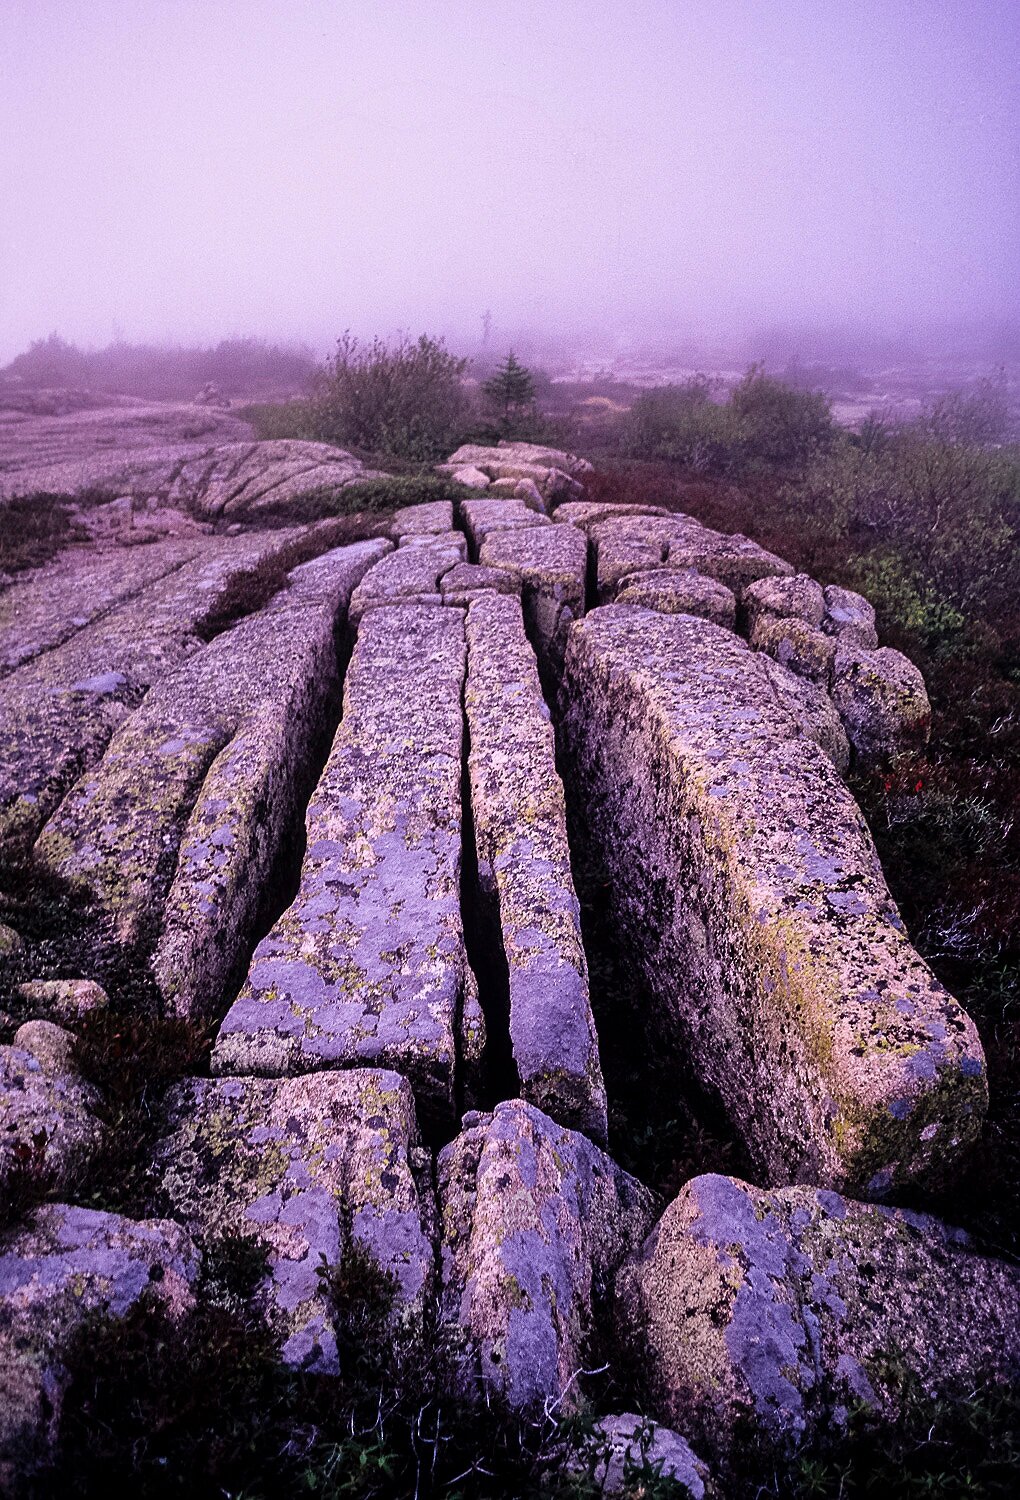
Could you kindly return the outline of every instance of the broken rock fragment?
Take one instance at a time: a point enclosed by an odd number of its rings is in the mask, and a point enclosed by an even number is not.
[[[931,726],[931,710],[923,678],[917,667],[899,652],[887,647],[871,650],[851,646],[837,650],[832,675],[832,698],[840,714],[855,752],[864,761],[885,760],[902,751],[926,744]]]
[[[114,1214],[60,1204],[46,1204],[35,1210],[27,1226],[15,1229],[0,1239],[0,1489],[8,1494],[47,1457],[57,1437],[62,1402],[70,1376],[64,1360],[75,1333],[90,1314],[100,1312],[111,1319],[123,1318],[143,1296],[156,1300],[174,1319],[188,1312],[193,1304],[192,1288],[199,1272],[198,1256],[187,1232],[175,1223],[157,1220],[133,1221]]]
[[[319,1269],[342,1262],[349,1238],[369,1251],[382,1270],[395,1277],[396,1297],[393,1337],[405,1343],[419,1334],[433,1283],[431,1164],[421,1147],[411,1090],[405,1079],[384,1070],[359,1069],[291,1079],[191,1079],[178,1086],[167,1105],[172,1128],[157,1150],[156,1165],[167,1207],[200,1241],[229,1234],[259,1237],[267,1248],[269,1269],[265,1287],[273,1311],[283,1320],[284,1362],[325,1374],[339,1371],[337,1342]]]
[[[11,1045],[0,1046],[0,1220],[4,1219],[8,1196],[15,1185],[24,1183],[42,1192],[49,1190],[65,1191],[76,1185],[102,1141],[102,1133],[96,1110],[100,1101],[94,1088],[83,1080],[74,1061],[72,1035],[49,1021],[35,1020],[20,1026]]]
[[[978,1376],[1014,1380],[1020,1369],[1020,1270],[976,1253],[965,1234],[923,1214],[858,1202],[809,1186],[768,1191],[713,1173],[689,1182],[618,1279],[618,1320],[631,1338],[641,1329],[640,1357],[657,1413],[689,1435],[697,1450],[716,1456],[729,1456],[742,1422],[777,1445],[794,1444],[846,1422],[848,1407],[863,1401],[881,1420],[897,1421],[897,1367],[917,1377],[928,1394],[963,1394]]]
[[[543,668],[555,674],[562,665],[567,633],[571,622],[583,615],[587,564],[587,540],[581,529],[566,526],[549,525],[489,535],[478,554],[481,564],[504,569],[520,579],[526,624]]]
[[[735,628],[736,598],[732,590],[718,581],[691,570],[676,570],[666,568],[628,574],[616,597],[618,603],[640,605],[667,614],[686,613],[704,618],[727,629]]]
[[[463,1133],[441,1151],[438,1164],[442,1257],[441,1313],[457,1353],[458,1383],[463,1394],[491,1392],[521,1411],[550,1400],[574,1403],[579,1398],[578,1378],[597,1352],[600,1310],[609,1294],[616,1266],[640,1243],[653,1218],[653,1195],[581,1134],[566,1129],[523,1100],[501,1102],[492,1114],[465,1116]]]

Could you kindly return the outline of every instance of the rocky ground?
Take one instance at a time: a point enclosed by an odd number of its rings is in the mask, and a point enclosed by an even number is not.
[[[5,413],[0,428],[0,505],[41,490],[75,498],[87,536],[0,591],[0,844],[9,921],[0,931],[6,1044],[0,1048],[0,1345],[0,1473],[12,1491],[59,1458],[68,1348],[87,1317],[126,1318],[144,1296],[181,1320],[202,1296],[202,1265],[224,1235],[255,1238],[265,1258],[257,1306],[279,1332],[283,1363],[330,1381],[344,1360],[320,1270],[362,1252],[391,1278],[393,1347],[424,1361],[442,1344],[451,1393],[524,1414],[599,1402],[596,1370],[611,1365],[620,1407],[601,1417],[600,1486],[618,1488],[636,1434],[691,1495],[725,1494],[747,1444],[784,1449],[844,1424],[852,1407],[896,1423],[904,1369],[931,1395],[1017,1373],[1020,1272],[979,1252],[963,1233],[903,1205],[962,1171],[988,1105],[985,1061],[973,1023],[912,950],[845,774],[926,738],[928,702],[917,668],[878,640],[867,600],[803,575],[754,543],[656,508],[591,503],[583,460],[526,444],[459,450],[441,470],[472,496],[395,511],[383,536],[332,548],[327,531],[264,524],[303,492],[365,477],[357,459],[315,443],[257,443],[234,417],[211,409],[126,406],[43,417]],[[594,848],[607,874],[611,937],[649,998],[648,1046],[694,1076],[724,1114],[752,1180],[703,1173],[668,1204],[618,1165],[574,874]],[[185,1063],[145,1081],[145,1126],[118,1147],[111,1075],[85,1065],[104,1012],[137,1029],[185,1028]],[[216,616],[240,576],[293,555],[295,539],[306,549],[251,614]]]

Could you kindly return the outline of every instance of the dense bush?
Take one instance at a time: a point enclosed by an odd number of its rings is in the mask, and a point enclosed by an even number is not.
[[[718,400],[718,384],[701,375],[681,384],[646,391],[635,400],[623,424],[622,449],[630,456],[647,459],[667,459],[682,464],[693,472],[723,475],[802,464],[831,445],[835,432],[827,400],[820,392],[797,390],[765,374],[760,366],[752,366],[734,389],[727,403]]]
[[[17,379],[30,387],[70,387],[156,399],[189,400],[209,381],[216,385],[222,394],[231,396],[303,388],[314,370],[313,360],[308,350],[283,347],[255,338],[225,340],[213,347],[164,347],[116,342],[101,350],[85,351],[55,335],[33,343],[28,351],[16,357],[0,374]]]
[[[311,408],[316,437],[357,449],[425,463],[444,457],[456,446],[467,403],[461,380],[468,362],[449,353],[443,341],[423,335],[415,342],[403,336],[391,345],[378,338],[365,344],[346,332],[318,380]]]

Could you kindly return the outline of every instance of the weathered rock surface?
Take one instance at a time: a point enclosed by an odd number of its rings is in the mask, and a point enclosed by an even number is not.
[[[180,1316],[192,1306],[192,1288],[198,1272],[198,1258],[190,1238],[178,1224],[156,1220],[134,1221],[109,1213],[51,1203],[37,1209],[28,1225],[0,1238],[0,1487],[8,1493],[45,1459],[57,1435],[63,1397],[69,1377],[64,1361],[72,1336],[89,1314],[103,1310],[112,1319],[124,1317],[143,1294],[160,1301],[172,1316]]]
[[[565,452],[527,443],[503,441],[496,447],[468,443],[458,449],[444,465],[439,466],[441,472],[449,472],[456,478],[466,471],[481,475],[490,482],[489,486],[494,493],[511,493],[508,487],[521,480],[532,485],[541,505],[580,498],[584,493],[581,479],[591,468],[585,461]]]
[[[440,535],[452,531],[454,526],[453,501],[436,501],[402,507],[394,511],[390,525],[390,535],[396,539],[412,536],[425,536]]]
[[[154,966],[165,995],[185,1014],[214,999],[246,944],[264,880],[297,811],[294,799],[337,678],[335,629],[355,583],[388,543],[377,540],[341,549],[302,570],[269,608],[222,634],[149,692],[142,705],[114,737],[100,764],[74,787],[35,844],[41,865],[86,889],[94,903],[112,918],[117,939],[127,947],[152,947],[159,935],[169,890],[169,935]],[[281,636],[289,640],[287,653],[279,651]]]
[[[469,773],[480,882],[495,900],[509,974],[510,1038],[523,1096],[558,1121],[606,1143],[607,1104],[589,995],[578,903],[571,874],[563,788],[556,770],[554,735],[518,599],[492,593],[470,604],[467,619],[468,670],[465,702],[470,743]]]
[[[827,585],[824,590],[826,610],[822,623],[823,630],[828,634],[836,636],[841,646],[858,646],[869,650],[878,647],[878,638],[875,626],[875,610],[868,600],[859,594],[836,585]]]
[[[828,688],[836,655],[836,643],[832,638],[799,617],[763,612],[758,614],[751,629],[749,639],[753,649],[765,652],[792,672],[823,688]]]
[[[311,490],[342,488],[355,481],[378,476],[350,454],[328,444],[288,439],[254,442],[248,424],[208,407],[142,406],[99,409],[13,424],[9,415],[0,413],[0,498],[44,492],[75,496],[88,491],[104,491],[115,497],[157,498],[163,506],[202,517],[238,517],[266,512]]]
[[[0,1218],[9,1192],[18,1178],[26,1178],[41,1189],[68,1190],[75,1182],[100,1144],[101,1133],[96,1111],[98,1100],[95,1090],[82,1079],[73,1061],[73,1036],[50,1022],[38,1019],[19,1027],[12,1046],[0,1046]]]
[[[282,636],[289,643],[286,655],[258,677],[236,732],[209,768],[181,840],[152,966],[162,996],[179,1015],[208,1015],[250,943],[262,900],[263,888],[300,813],[299,800],[311,757],[337,685],[336,633],[356,584],[388,544],[376,539],[334,550],[293,570],[287,589],[279,593],[241,644],[252,651],[251,667],[259,672],[263,646]]]
[[[370,611],[363,617],[346,681],[342,723],[307,814],[307,847],[297,899],[255,950],[247,982],[220,1029],[213,1053],[213,1072],[270,1075],[367,1065],[391,1067],[410,1078],[422,1114],[449,1119],[456,1103],[458,1054],[482,1024],[464,947],[459,900],[461,845],[462,692],[465,670],[463,613],[444,607],[408,605]]]
[[[471,545],[477,556],[487,537],[499,532],[519,530],[551,525],[549,518],[519,498],[487,498],[460,502],[460,511]]]
[[[887,647],[871,650],[853,646],[843,648],[841,639],[832,672],[832,699],[841,716],[854,751],[864,760],[884,760],[903,750],[925,744],[930,731],[931,710],[922,675],[915,665],[899,652]]]
[[[665,516],[671,514],[665,507],[623,502],[567,501],[556,506],[553,518],[556,522],[577,525],[586,529],[600,521],[614,517]]]
[[[581,1134],[563,1128],[523,1100],[500,1103],[493,1114],[465,1116],[463,1133],[441,1151],[438,1164],[442,1255],[441,1314],[459,1351],[458,1381],[466,1392],[491,1391],[517,1409],[529,1409],[549,1399],[575,1403],[579,1395],[577,1376],[590,1362],[599,1331],[598,1310],[610,1292],[613,1273],[621,1260],[639,1244],[653,1217],[652,1195]]]
[[[791,577],[768,577],[757,580],[746,588],[743,598],[743,607],[750,630],[760,617],[767,615],[797,618],[816,628],[821,627],[826,611],[826,601],[822,586],[807,574],[798,574]]]
[[[908,1183],[938,1176],[979,1132],[988,1094],[983,1055],[973,1023],[929,972],[907,940],[861,814],[827,759],[780,706],[763,665],[738,638],[704,621],[611,605],[578,622],[571,634],[561,699],[565,740],[579,806],[587,810],[589,833],[607,857],[617,926],[662,1011],[655,1019],[663,1039],[689,1057],[704,1084],[723,1101],[759,1170],[774,1182],[811,1181],[880,1196]]]
[[[54,648],[23,663],[0,682],[0,716],[6,729],[0,744],[0,846],[30,843],[59,803],[70,784],[99,760],[110,738],[148,688],[201,648],[195,626],[222,600],[237,578],[291,543],[299,533],[290,529],[264,534],[206,539],[196,555],[196,543],[183,543],[182,562]]]
[[[704,618],[727,629],[735,628],[736,596],[726,585],[691,570],[674,570],[666,568],[628,574],[616,597],[617,603],[638,605],[667,614],[684,613]]]
[[[693,1500],[704,1500],[708,1470],[680,1434],[630,1412],[601,1418],[597,1421],[580,1457],[570,1466],[577,1472],[591,1477],[598,1484],[600,1493],[607,1496],[633,1494],[635,1485],[650,1471],[665,1481],[671,1479],[684,1486]]]
[[[614,599],[624,579],[634,573],[656,570],[665,565],[677,570],[694,571],[728,586],[740,598],[747,586],[760,578],[793,574],[793,566],[741,535],[720,533],[679,512],[663,516],[626,513],[593,524],[588,528],[596,553],[596,577],[598,602],[608,602]]]
[[[763,655],[761,659],[768,679],[781,705],[793,717],[804,736],[813,741],[825,752],[841,776],[845,776],[850,763],[850,745],[840,717],[827,693],[819,686],[797,675],[770,657]]]
[[[712,530],[688,519],[687,528],[668,542],[668,562],[671,567],[692,568],[727,585],[741,598],[748,587],[762,578],[792,575],[794,571],[792,565],[739,533],[729,534]]]
[[[158,1147],[155,1164],[168,1209],[200,1240],[231,1234],[258,1236],[267,1247],[269,1270],[265,1285],[272,1310],[283,1319],[284,1362],[321,1373],[338,1372],[338,1348],[318,1268],[342,1262],[349,1232],[397,1282],[395,1337],[406,1340],[419,1332],[434,1282],[433,1215],[430,1157],[421,1148],[410,1085],[396,1074],[372,1068],[288,1079],[189,1079],[177,1087],[168,1104],[171,1131]]]
[[[895,1365],[915,1375],[929,1394],[959,1392],[982,1375],[1011,1379],[1020,1374],[1020,1269],[974,1253],[966,1235],[922,1214],[856,1202],[817,1188],[797,1187],[768,1192],[731,1178],[707,1174],[688,1183],[618,1280],[619,1314],[626,1329],[641,1332],[641,1357],[656,1411],[687,1433],[699,1451],[726,1456],[742,1418],[777,1444],[792,1443],[845,1422],[849,1405],[863,1401],[888,1422],[898,1419]]]
[[[109,1001],[106,992],[98,983],[85,979],[68,979],[64,980],[36,980],[19,985],[16,992],[24,1007],[32,1012],[33,1017],[55,1022],[59,1025],[73,1027],[85,1017],[108,1007]]]
[[[479,595],[489,592],[520,596],[521,590],[521,580],[501,569],[485,567],[476,564],[462,563],[452,568],[441,578],[441,589],[444,602],[453,605],[466,604]]]
[[[543,667],[554,674],[561,668],[569,625],[583,614],[587,565],[587,545],[584,532],[572,527],[549,525],[490,535],[482,545],[479,557],[480,564],[508,571],[521,581],[525,621]]]
[[[200,554],[201,547],[169,541],[141,548],[72,547],[41,567],[15,580],[0,593],[0,676],[61,644],[79,631]]]
[[[463,548],[440,542],[400,548],[374,565],[365,575],[352,595],[349,613],[352,625],[356,625],[367,611],[383,606],[404,605],[411,603],[437,603],[441,601],[440,583],[445,573],[464,560]]]
[[[11,958],[23,952],[25,946],[23,938],[16,930],[4,923],[0,923],[0,960]]]

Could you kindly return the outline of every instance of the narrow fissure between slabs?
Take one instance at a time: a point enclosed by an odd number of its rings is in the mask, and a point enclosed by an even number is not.
[[[293,786],[292,815],[284,830],[261,890],[261,897],[245,941],[240,945],[237,960],[211,1014],[221,1017],[244,983],[257,945],[297,898],[307,842],[306,816],[308,807],[325,766],[341,721],[344,683],[356,636],[344,613],[335,632],[336,668],[321,705],[318,723],[306,742],[303,755],[292,768]]]
[[[520,1080],[513,1054],[510,1033],[510,996],[509,971],[502,936],[498,892],[483,885],[480,873],[469,769],[470,733],[465,702],[463,716],[461,793],[462,801],[462,843],[460,901],[465,950],[478,987],[478,998],[487,1031],[480,1075],[475,1084],[477,1107],[488,1109],[503,1100],[520,1096]],[[458,1043],[463,1046],[463,1026],[458,1028]],[[463,1081],[463,1066],[458,1070]]]
[[[598,603],[597,568],[597,548],[593,539],[589,533],[586,539],[586,564],[584,598],[584,613],[586,614],[596,607]]]
[[[614,916],[613,877],[588,821],[586,805],[576,790],[563,737],[561,705],[553,700],[553,720],[557,743],[557,768],[564,786],[572,875],[580,907],[582,935],[589,971],[590,994],[609,1106],[609,1153],[627,1170],[671,1200],[689,1178],[708,1171],[748,1176],[752,1169],[719,1103],[707,1094],[691,1071],[677,1062],[677,1047],[664,1047],[654,1025],[662,1005],[642,980],[639,959],[618,929]]]

